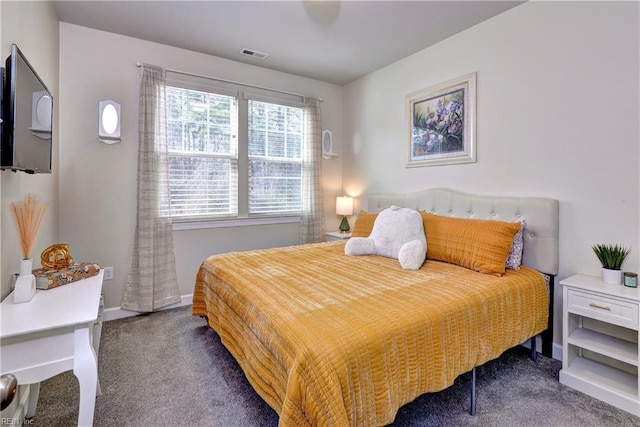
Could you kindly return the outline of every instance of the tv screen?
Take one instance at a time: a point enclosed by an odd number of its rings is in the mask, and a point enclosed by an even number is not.
[[[3,102],[3,110],[2,143],[0,153],[0,168],[31,173],[51,173],[52,135],[53,109],[53,98],[50,92],[17,46],[12,44],[11,53],[6,62],[6,73]]]

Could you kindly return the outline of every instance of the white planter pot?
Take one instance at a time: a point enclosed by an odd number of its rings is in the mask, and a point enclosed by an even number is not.
[[[602,268],[601,273],[601,277],[603,282],[614,285],[622,285],[623,281],[623,270],[613,270]]]
[[[24,303],[29,301],[34,297],[36,290],[36,282],[35,277],[32,273],[32,258],[21,260],[20,269],[20,274],[17,279],[15,285],[13,297],[13,303]]]

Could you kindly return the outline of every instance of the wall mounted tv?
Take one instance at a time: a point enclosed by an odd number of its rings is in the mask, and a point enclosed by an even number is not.
[[[51,173],[52,139],[53,107],[53,98],[51,93],[19,49],[16,44],[12,44],[11,53],[6,62],[2,112],[2,137],[0,149],[0,169],[4,170],[23,171],[29,173]]]

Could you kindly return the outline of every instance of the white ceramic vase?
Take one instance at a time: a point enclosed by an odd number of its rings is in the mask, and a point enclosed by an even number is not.
[[[21,260],[20,267],[20,273],[15,283],[13,302],[16,303],[24,303],[29,301],[34,297],[36,290],[36,282],[35,277],[32,273],[32,258]]]
[[[601,277],[603,282],[614,285],[622,285],[623,281],[623,270],[614,270],[602,268],[601,273]]]

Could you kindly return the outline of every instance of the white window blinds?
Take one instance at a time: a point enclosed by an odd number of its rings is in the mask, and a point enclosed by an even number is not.
[[[188,218],[199,217],[238,216],[238,126],[237,97],[177,87],[167,87],[167,126],[172,212],[172,216]]]
[[[248,148],[249,170],[249,214],[284,213],[299,213],[301,209],[302,135],[303,109],[283,105],[258,101],[249,99],[248,104]]]

